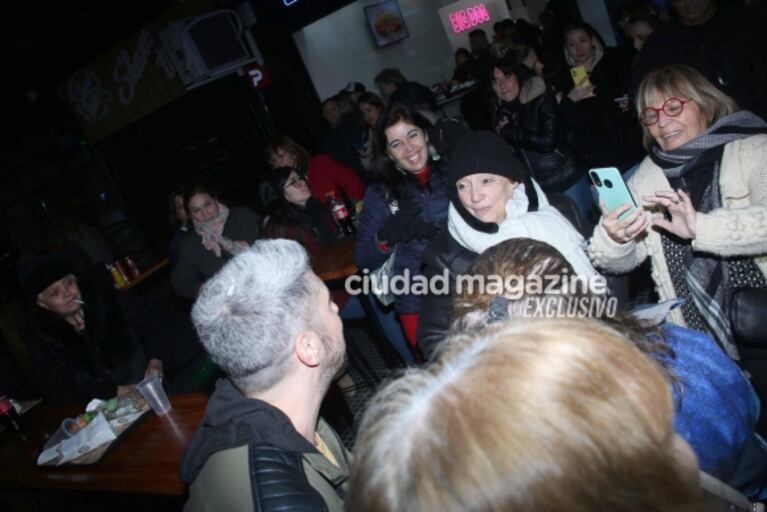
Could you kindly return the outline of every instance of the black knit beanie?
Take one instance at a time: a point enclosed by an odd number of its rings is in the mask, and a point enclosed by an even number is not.
[[[23,284],[24,292],[30,300],[35,300],[37,296],[49,286],[59,280],[72,273],[74,268],[66,261],[61,259],[53,259],[43,263],[36,268],[24,279]]]
[[[509,145],[497,135],[489,131],[478,131],[467,134],[453,150],[447,173],[448,182],[454,186],[458,180],[469,175],[479,173],[488,173],[503,176],[514,182],[524,182],[528,173],[523,163],[518,159]]]
[[[476,230],[487,233],[494,233],[498,231],[497,224],[484,222],[478,219],[468,212],[459,199],[456,185],[459,180],[472,174],[483,173],[493,174],[505,177],[514,182],[525,184],[525,188],[529,203],[528,211],[536,211],[538,206],[538,200],[528,171],[524,163],[520,161],[511,147],[504,140],[494,133],[489,131],[478,131],[467,134],[453,150],[447,171],[448,186],[451,203],[469,225]]]

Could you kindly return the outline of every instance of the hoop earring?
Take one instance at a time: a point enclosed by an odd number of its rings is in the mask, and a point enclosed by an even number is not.
[[[441,158],[436,148],[430,143],[428,143],[427,149],[430,157],[433,161],[438,162]]]
[[[393,159],[394,166],[397,171],[404,175],[407,175],[407,171],[403,168],[399,162]]]

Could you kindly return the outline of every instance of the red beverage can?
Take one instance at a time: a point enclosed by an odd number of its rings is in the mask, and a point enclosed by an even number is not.
[[[116,260],[115,265],[118,271],[124,279],[127,284],[132,280],[130,276],[129,270],[127,266],[123,260]]]
[[[0,417],[7,428],[8,428],[14,431],[21,431],[21,423],[18,414],[9,399],[5,396],[0,396]]]
[[[126,256],[124,260],[130,275],[131,280],[134,280],[138,278],[140,274],[140,272],[132,257]]]

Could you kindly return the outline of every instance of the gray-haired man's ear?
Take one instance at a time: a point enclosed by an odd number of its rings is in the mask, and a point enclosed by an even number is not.
[[[306,366],[313,368],[319,366],[322,356],[323,349],[323,344],[318,334],[313,331],[302,331],[296,336],[294,348],[294,352],[299,361]]]

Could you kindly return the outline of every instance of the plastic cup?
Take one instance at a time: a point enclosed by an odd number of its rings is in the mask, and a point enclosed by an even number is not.
[[[62,421],[61,427],[66,435],[70,437],[74,436],[80,429],[79,423],[78,423],[77,419],[67,418]]]
[[[161,378],[155,374],[138,383],[136,387],[155,413],[160,417],[168,413],[172,407],[168,397],[163,387]]]

